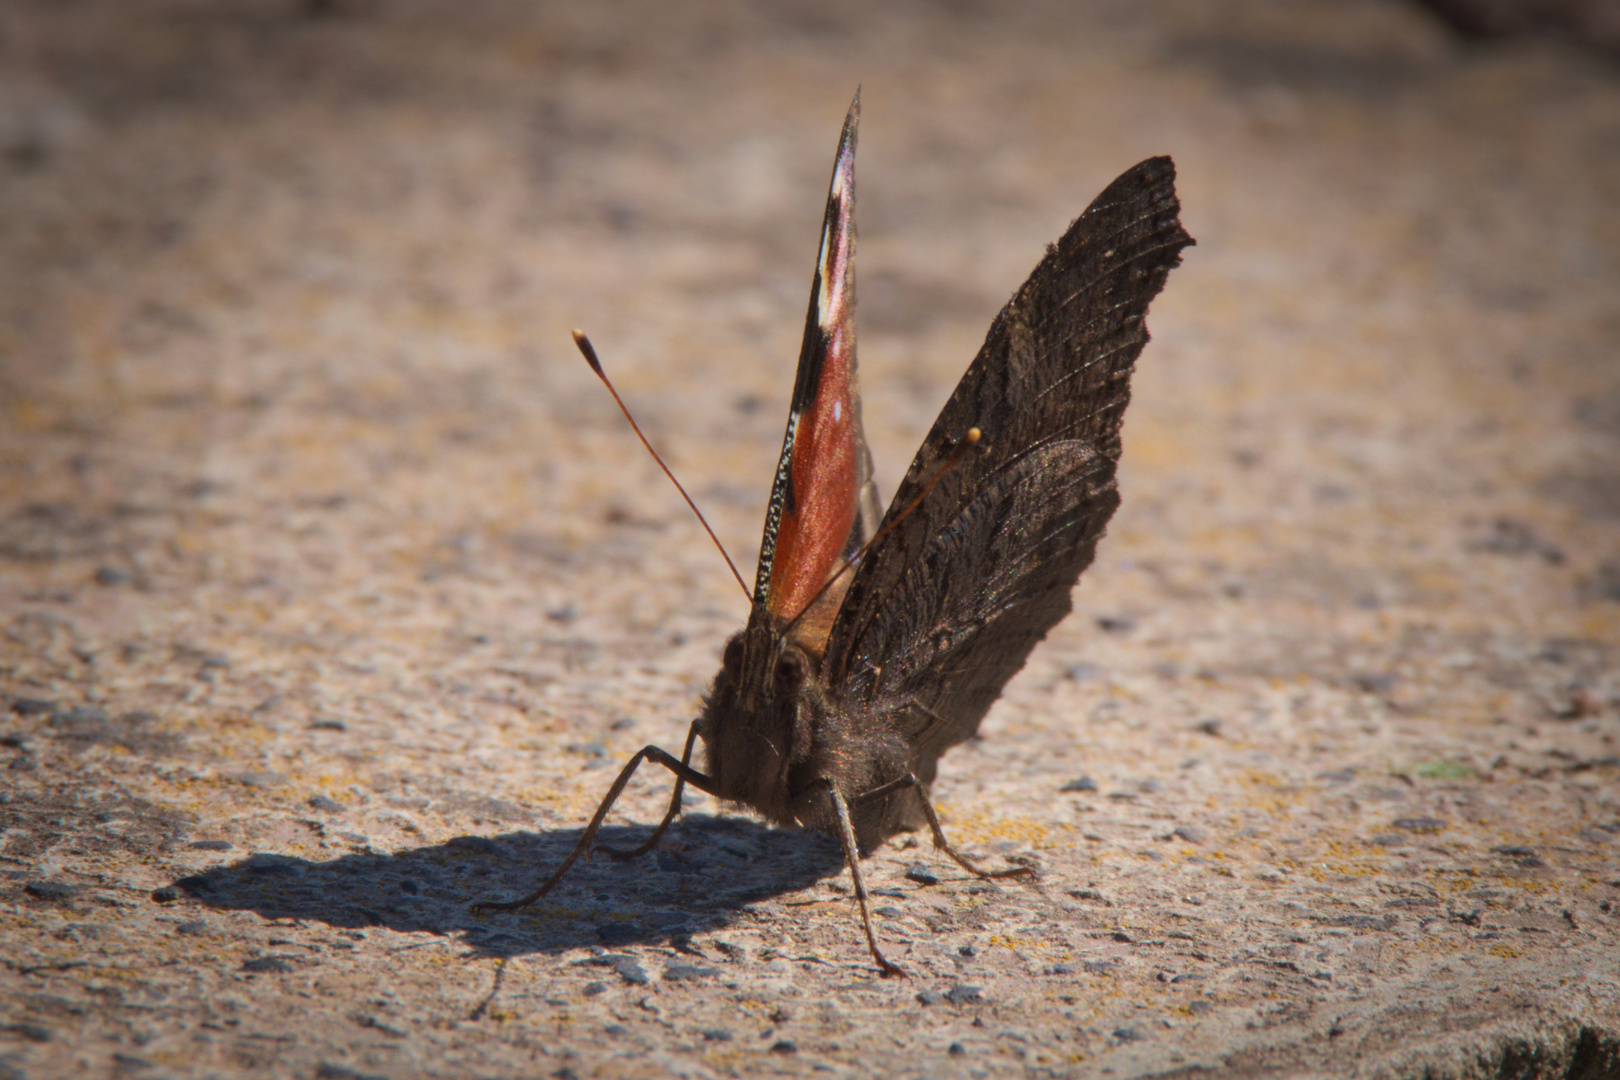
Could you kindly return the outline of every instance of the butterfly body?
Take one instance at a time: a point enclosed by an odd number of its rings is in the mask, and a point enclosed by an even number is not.
[[[848,856],[869,946],[885,973],[899,972],[880,953],[866,911],[859,857],[900,831],[928,825],[937,848],[980,876],[1011,876],[1024,868],[988,874],[947,844],[927,796],[941,753],[976,734],[982,718],[1040,639],[1071,610],[1070,593],[1119,502],[1115,478],[1130,372],[1147,339],[1145,312],[1191,239],[1181,227],[1170,158],[1149,158],[1117,178],[1067,230],[993,322],[982,347],[917,452],[886,514],[880,515],[861,418],[854,329],[854,163],[859,97],[846,118],[835,161],[789,418],[767,512],[748,622],[725,646],[721,665],[678,758],[648,746],[626,765],[574,852],[535,893],[507,909],[542,897],[582,853],[640,760],[652,759],[676,772],[676,789],[664,821],[635,855],[650,849],[678,812],[682,785],[690,784],[783,826],[795,823],[839,836]],[[701,740],[704,770],[689,764]]]
[[[705,769],[721,799],[750,807],[775,825],[799,824],[838,835],[837,824],[826,803],[826,784],[832,783],[847,802],[911,771],[914,757],[903,732],[890,724],[891,717],[867,715],[822,681],[816,658],[778,632],[768,630],[735,637],[720,671],[713,682],[696,726],[705,747]],[[920,813],[895,796],[855,810],[855,830],[861,851],[868,851],[900,829],[921,825]],[[745,667],[742,657],[760,657],[760,661]]]

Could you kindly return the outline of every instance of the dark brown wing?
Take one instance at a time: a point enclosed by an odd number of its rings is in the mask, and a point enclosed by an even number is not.
[[[986,711],[1038,641],[1071,609],[1070,593],[1119,501],[1115,483],[1122,415],[1129,398],[1129,374],[1147,339],[1144,315],[1191,239],[1179,223],[1173,164],[1167,156],[1144,161],[1114,181],[1070,227],[994,321],[985,342],[925,440],[890,506],[885,523],[916,499],[969,428],[981,428],[983,443],[941,478],[918,506],[863,558],[833,626],[823,669],[826,683],[866,722],[891,724],[911,741],[920,778],[930,780],[939,753],[974,734]]]

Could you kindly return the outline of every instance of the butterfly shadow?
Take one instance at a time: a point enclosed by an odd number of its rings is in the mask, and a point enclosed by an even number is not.
[[[576,863],[551,894],[528,908],[513,912],[472,912],[474,903],[517,899],[538,885],[578,843],[582,829],[457,837],[447,842],[386,854],[364,851],[321,862],[274,854],[254,854],[225,866],[175,881],[174,888],[208,909],[252,911],[264,918],[306,920],[353,932],[377,927],[458,937],[478,956],[508,957],[583,948],[672,942],[679,948],[684,935],[725,925],[746,906],[805,888],[843,869],[839,843],[819,833],[771,828],[742,817],[684,815],[656,851],[631,861],[619,861],[600,851]],[[606,826],[597,833],[597,846],[629,849],[646,839],[651,830],[644,826]]]

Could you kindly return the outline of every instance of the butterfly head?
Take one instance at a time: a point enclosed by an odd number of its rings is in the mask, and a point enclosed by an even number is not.
[[[817,657],[781,631],[771,618],[756,615],[745,629],[729,639],[723,651],[721,667],[705,700],[699,730],[707,750],[709,774],[716,779],[722,798],[749,804],[773,820],[791,821],[788,803],[792,768],[810,759],[821,702]]]

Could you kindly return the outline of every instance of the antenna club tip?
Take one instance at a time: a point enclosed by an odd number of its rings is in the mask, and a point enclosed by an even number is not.
[[[982,436],[981,430],[977,427],[973,427],[968,430],[964,436],[963,442],[969,446],[977,444]]]
[[[604,377],[603,371],[594,349],[587,335],[581,330],[576,328],[571,331],[572,338],[576,346],[580,351],[593,371],[600,377]]]

